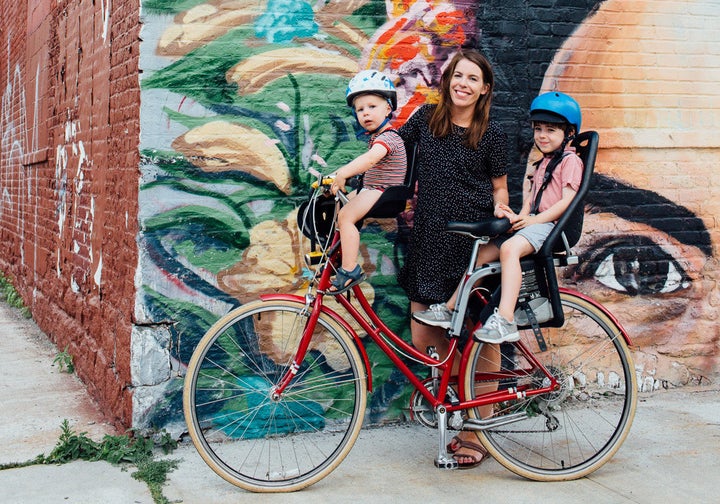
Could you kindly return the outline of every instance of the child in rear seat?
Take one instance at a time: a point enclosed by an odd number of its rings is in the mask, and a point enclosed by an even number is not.
[[[580,186],[584,166],[569,143],[580,130],[581,120],[581,110],[577,102],[570,96],[557,92],[549,92],[540,95],[533,100],[530,111],[530,119],[533,128],[535,145],[544,156],[536,165],[534,173],[529,176],[530,183],[525,192],[521,211],[517,215],[506,205],[498,205],[512,224],[511,233],[496,238],[480,248],[477,265],[499,260],[501,264],[501,298],[498,306],[482,327],[473,333],[477,340],[489,343],[499,343],[517,341],[520,337],[514,318],[514,313],[522,281],[521,258],[538,251],[554,227],[555,223],[567,208]],[[413,313],[413,318],[423,324],[451,329],[452,313],[458,292],[456,291],[446,303],[431,305],[428,310]]]

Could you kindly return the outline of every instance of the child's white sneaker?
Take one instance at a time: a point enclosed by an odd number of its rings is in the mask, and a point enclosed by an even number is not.
[[[493,314],[489,317],[484,325],[473,333],[475,339],[482,342],[495,344],[518,341],[520,338],[516,323],[508,321],[499,314],[496,308]]]

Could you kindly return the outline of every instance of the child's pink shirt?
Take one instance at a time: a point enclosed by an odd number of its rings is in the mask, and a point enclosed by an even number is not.
[[[575,147],[566,147],[565,152],[571,152],[572,154],[564,156],[560,163],[553,172],[551,181],[543,192],[538,212],[543,212],[562,199],[562,191],[564,187],[569,187],[575,191],[578,191],[581,183],[583,172],[583,163],[579,156],[575,155]],[[540,164],[533,175],[532,188],[532,200],[534,203],[537,191],[542,183],[550,158],[545,157]]]

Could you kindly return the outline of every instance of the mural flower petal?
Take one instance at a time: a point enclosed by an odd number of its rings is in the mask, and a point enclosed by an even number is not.
[[[252,56],[231,68],[226,75],[227,81],[237,83],[239,94],[243,95],[257,92],[270,82],[290,74],[308,73],[333,74],[349,78],[356,74],[359,68],[356,60],[348,56],[316,48],[304,47],[295,47],[271,50]]]
[[[367,46],[368,42],[368,35],[361,29],[345,18],[354,12],[370,2],[370,0],[345,0],[341,1],[329,2],[316,12],[315,19],[324,32],[343,40],[361,49]]]
[[[182,56],[193,50],[226,33],[231,28],[249,23],[262,14],[266,2],[262,0],[215,0],[194,7],[176,16],[173,24],[166,28],[158,43],[158,54],[165,56]]]
[[[284,193],[289,194],[291,190],[291,182],[286,160],[274,141],[258,130],[246,126],[225,121],[212,121],[189,131],[174,141],[172,146],[187,157],[197,166],[208,172],[235,171],[243,171],[259,179],[273,183]]]
[[[245,303],[254,299],[260,294],[266,292],[281,292],[294,291],[302,288],[305,281],[300,274],[302,260],[298,246],[299,234],[294,223],[289,220],[279,222],[271,220],[255,225],[250,232],[250,245],[245,251],[240,262],[218,274],[219,287]]]
[[[305,265],[303,257],[304,251],[301,241],[307,239],[297,230],[296,211],[292,211],[285,221],[265,221],[253,227],[250,232],[250,245],[245,251],[240,261],[232,267],[218,273],[218,284],[221,289],[243,302],[248,302],[257,298],[263,293],[272,292],[290,292],[303,295],[307,286],[307,280],[302,277],[301,272]],[[361,258],[365,271],[370,272],[373,268],[368,258],[367,248],[361,244]],[[364,282],[361,287],[370,304],[374,301],[374,290],[369,282]]]

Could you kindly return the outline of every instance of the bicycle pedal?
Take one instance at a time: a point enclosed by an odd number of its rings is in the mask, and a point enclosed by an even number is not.
[[[309,253],[305,254],[304,259],[306,263],[310,266],[316,265],[320,263],[322,259],[323,255],[322,252],[318,251],[314,251]]]
[[[435,459],[434,464],[437,468],[441,469],[452,470],[457,469],[459,464],[454,458],[449,458],[447,459]]]

